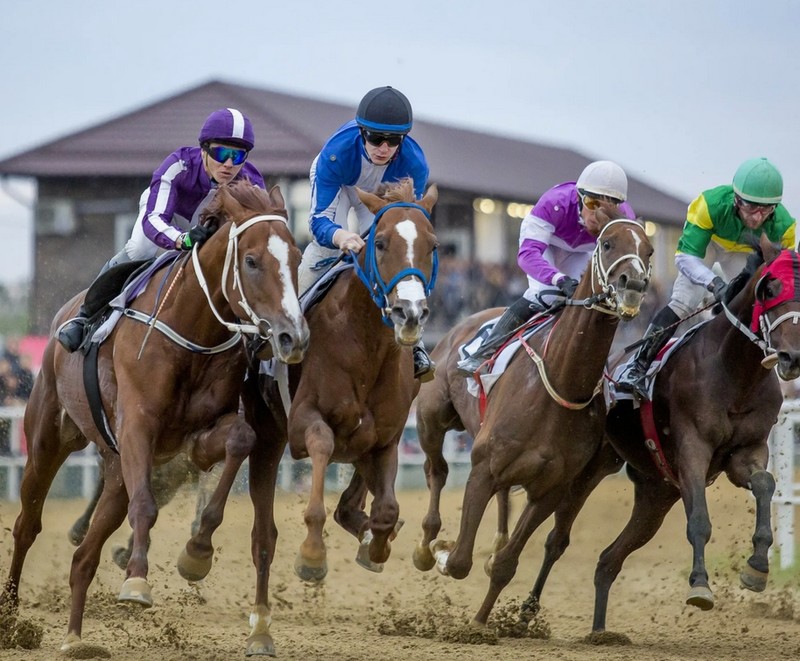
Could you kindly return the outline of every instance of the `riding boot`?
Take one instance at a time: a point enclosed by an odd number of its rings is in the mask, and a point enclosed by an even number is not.
[[[71,353],[77,350],[83,342],[85,332],[89,318],[105,306],[110,299],[118,291],[117,284],[112,277],[103,278],[104,274],[116,265],[131,261],[124,249],[108,261],[101,269],[98,275],[88,289],[84,301],[76,316],[66,322],[59,328],[57,338],[64,349]]]
[[[414,378],[418,379],[423,383],[430,381],[435,377],[435,364],[430,357],[426,350],[421,339],[413,348],[414,372]]]
[[[656,315],[644,334],[643,341],[636,354],[631,369],[618,381],[616,386],[618,391],[631,393],[642,399],[649,399],[645,381],[647,373],[652,362],[673,335],[680,317],[667,305]]]
[[[532,317],[534,313],[543,311],[539,306],[523,297],[508,307],[492,329],[490,333],[472,355],[458,362],[457,371],[466,376],[473,376],[487,357],[503,343],[509,335]]]

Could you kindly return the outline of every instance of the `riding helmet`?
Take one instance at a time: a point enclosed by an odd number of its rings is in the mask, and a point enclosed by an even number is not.
[[[370,90],[362,99],[357,109],[356,118],[358,125],[367,130],[396,134],[406,134],[410,131],[413,121],[411,105],[406,96],[399,91],[389,86],[385,86]]]
[[[239,146],[249,150],[253,150],[255,137],[252,124],[248,118],[238,110],[231,108],[224,108],[212,112],[205,121],[199,135],[199,141],[201,145],[213,141]]]
[[[776,167],[766,158],[761,157],[747,160],[740,165],[733,178],[733,190],[743,200],[758,204],[777,204],[782,200],[783,184],[782,176]]]
[[[614,162],[608,161],[597,161],[589,164],[582,172],[578,178],[576,186],[582,193],[586,193],[610,197],[620,201],[625,201],[627,197],[628,183],[626,175],[622,168]]]

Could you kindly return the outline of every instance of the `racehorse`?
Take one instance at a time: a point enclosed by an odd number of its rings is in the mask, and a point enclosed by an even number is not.
[[[570,529],[584,502],[603,477],[619,470],[624,459],[628,476],[634,483],[634,502],[630,519],[618,537],[601,553],[595,574],[595,608],[592,629],[599,643],[604,639],[609,591],[627,556],[653,538],[673,504],[682,499],[687,517],[687,537],[694,553],[686,603],[707,611],[715,605],[709,585],[704,553],[712,531],[704,489],[724,471],[733,485],[752,491],[756,501],[753,552],[740,575],[741,586],[757,592],[765,589],[769,572],[768,550],[773,540],[769,507],[776,483],[768,470],[768,434],[776,421],[783,400],[778,378],[787,381],[800,377],[800,254],[772,245],[763,234],[759,248],[744,271],[732,283],[724,312],[701,326],[672,352],[654,379],[651,423],[644,432],[642,416],[629,400],[619,400],[609,412],[606,428],[608,444],[603,447],[556,511],[555,526],[547,538],[543,566],[522,612],[536,613],[549,571],[568,546]],[[660,440],[661,453],[656,453],[655,440]]]
[[[423,524],[424,539],[415,552],[415,566],[426,569],[436,565],[439,572],[462,579],[470,572],[476,533],[486,505],[493,495],[520,484],[527,492],[528,502],[507,544],[495,552],[489,591],[474,621],[484,626],[495,601],[514,573],[521,551],[532,532],[550,514],[601,443],[606,410],[601,386],[604,367],[619,320],[630,320],[638,314],[649,279],[652,247],[640,222],[616,218],[603,225],[588,267],[575,293],[575,299],[558,313],[546,336],[534,335],[522,350],[516,353],[489,393],[482,422],[477,401],[467,390],[467,380],[457,373],[458,348],[499,311],[491,310],[474,315],[452,329],[437,346],[432,355],[443,366],[432,382],[423,385],[418,398],[417,419],[421,446],[426,454],[425,471],[432,499]],[[462,427],[473,433],[472,468],[465,488],[459,535],[456,544],[434,539],[440,525],[438,496],[446,477],[446,464],[440,452],[445,430]]]
[[[248,379],[243,396],[246,416],[260,438],[281,439],[280,443],[259,442],[249,462],[251,496],[255,507],[256,529],[253,536],[253,557],[261,560],[255,610],[261,616],[263,650],[274,655],[274,646],[269,636],[268,577],[277,533],[272,512],[278,464],[287,440],[293,459],[311,458],[312,470],[309,500],[304,516],[308,531],[295,560],[295,571],[302,580],[320,582],[327,574],[327,565],[323,529],[325,521],[324,478],[329,462],[350,463],[355,467],[354,480],[343,496],[334,519],[359,540],[366,551],[360,563],[377,572],[390,555],[390,540],[398,524],[399,507],[394,490],[398,464],[398,445],[419,383],[413,376],[412,346],[418,342],[429,314],[427,298],[435,282],[437,242],[429,217],[437,198],[437,187],[431,186],[421,200],[415,200],[412,181],[406,179],[377,194],[358,191],[359,198],[376,217],[352,271],[340,272],[324,297],[306,312],[312,339],[303,364],[289,367],[292,396],[288,418],[269,378],[258,389],[255,379]],[[363,510],[367,490],[374,496],[369,517]]]
[[[148,580],[147,540],[157,515],[150,482],[151,468],[184,450],[203,471],[224,458],[222,477],[205,510],[199,532],[188,541],[179,568],[184,575],[208,573],[213,559],[212,534],[221,522],[228,492],[239,468],[256,443],[255,433],[238,414],[239,397],[248,362],[243,342],[246,337],[268,340],[274,356],[288,364],[302,360],[310,336],[296,294],[299,253],[287,224],[285,206],[279,188],[267,192],[244,182],[221,187],[203,214],[203,223],[220,227],[205,243],[155,272],[139,296],[127,304],[122,317],[98,349],[98,375],[107,427],[105,435],[96,426],[81,376],[90,353],[67,353],[54,338],[58,326],[74,314],[85,294],[80,294],[58,311],[23,421],[29,450],[21,484],[21,511],[14,526],[14,552],[1,600],[17,612],[20,576],[26,555],[41,528],[42,507],[55,474],[68,455],[94,441],[104,461],[104,488],[86,537],[74,553],[70,576],[71,608],[64,652],[81,646],[81,632],[87,589],[97,569],[103,544],[128,515],[135,542],[118,600],[149,606],[153,603]]]

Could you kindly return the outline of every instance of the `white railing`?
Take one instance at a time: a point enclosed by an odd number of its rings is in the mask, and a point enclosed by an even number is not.
[[[776,489],[773,499],[775,515],[775,540],[780,556],[780,567],[784,569],[793,566],[795,559],[795,532],[794,527],[795,507],[800,504],[800,483],[795,479],[797,456],[796,458],[797,443],[796,428],[800,423],[800,400],[786,400],[782,407],[776,424],[772,429],[769,440],[770,446],[770,469],[776,481]]]

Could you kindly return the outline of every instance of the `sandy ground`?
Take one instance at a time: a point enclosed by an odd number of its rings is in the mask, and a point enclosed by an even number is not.
[[[475,566],[469,578],[459,581],[414,569],[411,557],[427,502],[426,491],[401,492],[401,515],[406,521],[382,575],[367,572],[354,563],[356,542],[329,518],[327,527],[330,571],[322,587],[305,585],[293,574],[292,561],[305,531],[302,519],[305,496],[282,493],[277,504],[280,537],[271,580],[272,632],[280,659],[404,660],[481,659],[637,660],[758,658],[768,660],[800,658],[800,568],[793,573],[773,571],[767,591],[758,595],[738,588],[737,570],[748,555],[753,523],[753,500],[721,479],[708,490],[714,533],[706,555],[717,605],[705,613],[684,605],[691,557],[682,509],[676,507],[653,542],[630,557],[612,591],[607,630],[628,635],[632,644],[600,647],[583,642],[590,630],[593,606],[593,573],[598,553],[613,539],[627,518],[633,492],[624,476],[613,476],[599,487],[576,522],[571,547],[553,571],[545,595],[539,630],[550,630],[548,639],[500,637],[493,645],[452,642],[453,632],[463,629],[482,601],[488,582],[482,568],[493,535],[494,507],[491,503],[479,534]],[[127,538],[123,528],[109,541],[90,593],[82,640],[101,646],[115,659],[189,659],[208,660],[244,658],[254,574],[249,554],[251,507],[247,496],[235,496],[215,537],[215,565],[209,577],[196,587],[187,586],[174,569],[175,560],[186,539],[194,504],[191,493],[184,493],[163,510],[153,533],[150,580],[156,604],[149,611],[117,606],[115,600],[124,575],[110,560],[110,544]],[[44,529],[29,555],[21,588],[21,619],[44,628],[40,649],[0,649],[0,659],[40,660],[56,658],[66,630],[69,604],[68,575],[72,552],[65,533],[85,502],[78,500],[50,500],[45,507]],[[547,522],[528,543],[517,576],[502,594],[495,613],[509,613],[527,596],[541,560],[542,544],[551,522]],[[0,570],[5,575],[10,557],[16,504],[0,501]],[[456,536],[462,489],[446,489],[443,502],[444,537]],[[329,513],[339,495],[328,495]]]

